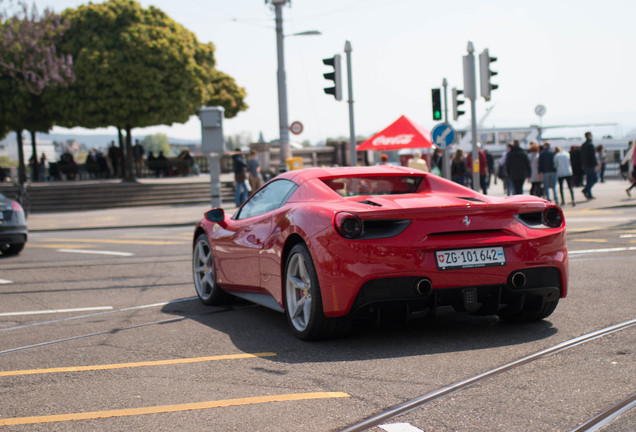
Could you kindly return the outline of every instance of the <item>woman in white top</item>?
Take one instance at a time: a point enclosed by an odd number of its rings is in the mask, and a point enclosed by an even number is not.
[[[554,160],[557,171],[557,175],[561,198],[561,206],[565,205],[563,185],[563,181],[565,180],[569,189],[572,201],[570,205],[575,206],[574,192],[572,185],[572,170],[569,153],[564,151],[559,147],[555,147],[555,153]]]

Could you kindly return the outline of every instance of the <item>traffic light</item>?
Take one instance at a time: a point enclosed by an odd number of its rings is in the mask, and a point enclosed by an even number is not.
[[[490,63],[495,62],[497,58],[489,56],[489,52],[487,48],[481,52],[479,56],[480,72],[480,80],[481,94],[483,98],[488,102],[491,98],[491,90],[494,90],[498,88],[498,85],[490,83],[491,77],[497,75],[498,73],[490,70]]]
[[[333,66],[333,72],[322,74],[326,79],[333,81],[334,85],[333,87],[324,88],[324,93],[333,95],[337,101],[342,100],[342,93],[341,70],[341,59],[339,54],[333,55],[335,57],[323,59],[323,63],[328,66]]]
[[[436,89],[432,89],[432,104],[433,116],[433,120],[440,120],[442,119],[441,102],[441,92],[439,88],[434,88]]]
[[[463,100],[459,100],[458,97],[464,93],[463,90],[459,90],[456,88],[452,88],[452,93],[453,115],[453,121],[457,121],[458,117],[466,113],[464,112],[466,111],[461,111],[458,109],[460,104],[461,105],[465,103],[465,101]]]

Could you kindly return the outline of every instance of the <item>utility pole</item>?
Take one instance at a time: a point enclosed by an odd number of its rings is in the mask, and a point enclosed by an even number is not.
[[[357,166],[357,145],[354,122],[354,112],[353,108],[354,106],[352,82],[352,62],[351,55],[352,49],[350,41],[347,40],[345,44],[344,50],[346,54],[347,68],[348,92],[349,117],[350,129],[350,157],[351,155],[350,164],[352,166]]]
[[[480,191],[480,175],[479,154],[477,142],[476,106],[476,82],[475,65],[474,48],[472,42],[469,40],[467,47],[468,54],[463,57],[464,87],[464,96],[470,100],[471,116],[472,168],[472,186],[475,191]]]
[[[449,157],[450,146],[446,146],[443,150],[442,157],[442,176],[447,179],[451,178],[450,174]],[[448,114],[447,91],[447,86],[448,84],[446,78],[443,78],[442,87],[443,85],[444,101],[444,123],[449,124]]]
[[[287,2],[287,0],[270,0],[275,10],[276,37],[277,43],[277,55],[278,67],[277,74],[278,92],[279,114],[279,138],[280,160],[279,172],[283,172],[287,170],[287,159],[291,156],[289,138],[286,79],[284,60],[284,42],[283,25],[282,8]]]

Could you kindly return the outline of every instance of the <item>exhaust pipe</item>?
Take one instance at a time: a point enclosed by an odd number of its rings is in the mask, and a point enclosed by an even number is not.
[[[424,297],[428,297],[431,293],[432,289],[432,284],[431,280],[427,278],[423,278],[417,282],[415,288],[417,293]]]
[[[512,286],[515,288],[524,288],[527,282],[527,278],[523,272],[517,272],[512,275],[511,280]]]

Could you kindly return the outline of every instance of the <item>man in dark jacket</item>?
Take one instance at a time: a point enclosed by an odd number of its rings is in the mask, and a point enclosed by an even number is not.
[[[544,192],[547,200],[550,201],[550,190],[553,190],[554,201],[552,202],[558,203],[556,187],[557,180],[556,167],[554,160],[555,152],[550,148],[550,144],[547,140],[543,145],[543,149],[540,153],[539,158],[539,173],[542,178],[544,186]]]
[[[592,132],[585,132],[585,141],[581,147],[581,163],[586,179],[586,184],[582,191],[582,192],[587,199],[594,199],[592,192],[592,187],[597,181],[597,168],[598,162],[596,156],[595,148],[592,142]]]
[[[520,147],[520,143],[518,140],[514,140],[512,148],[508,153],[505,160],[505,166],[509,179],[512,181],[514,189],[514,194],[523,194],[523,185],[526,179],[530,176],[531,170],[529,159],[525,151]]]

